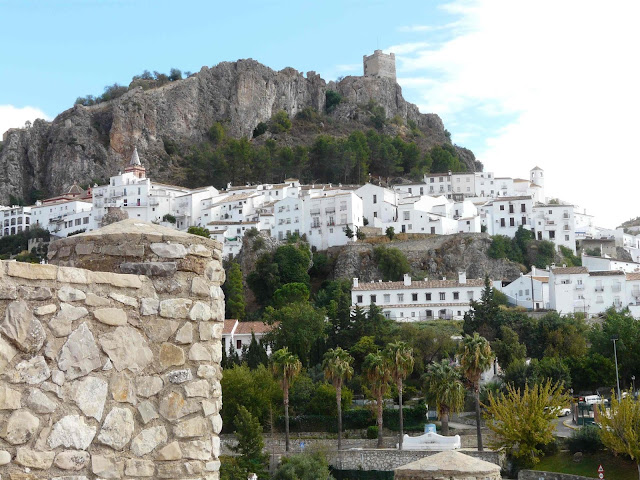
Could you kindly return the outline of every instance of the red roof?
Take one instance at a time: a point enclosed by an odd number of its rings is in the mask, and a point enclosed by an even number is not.
[[[244,335],[242,334],[250,335],[252,332],[256,334],[264,334],[269,332],[272,330],[273,326],[258,321],[250,322],[240,322],[235,319],[224,319],[223,335],[230,335],[237,321],[237,326],[234,334],[237,335]]]

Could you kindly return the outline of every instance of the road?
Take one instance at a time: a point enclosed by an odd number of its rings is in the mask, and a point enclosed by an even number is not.
[[[565,416],[563,417],[559,417],[554,420],[556,427],[554,434],[558,437],[563,438],[567,438],[571,436],[573,429],[564,425],[565,420],[569,424],[571,424],[571,416]]]

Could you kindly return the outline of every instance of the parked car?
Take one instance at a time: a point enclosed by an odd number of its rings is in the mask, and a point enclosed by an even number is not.
[[[557,416],[560,417],[567,416],[571,414],[571,408],[567,407],[563,408],[560,408],[557,413]]]

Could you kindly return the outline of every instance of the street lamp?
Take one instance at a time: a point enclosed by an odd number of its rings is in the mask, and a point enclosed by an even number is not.
[[[614,353],[616,372],[616,379],[617,387],[618,401],[622,400],[621,399],[620,388],[618,370],[617,356],[616,341],[620,339],[619,338],[616,334],[610,338],[613,342],[614,348]]]
[[[632,375],[631,377],[632,381],[633,391],[635,395],[635,375]]]

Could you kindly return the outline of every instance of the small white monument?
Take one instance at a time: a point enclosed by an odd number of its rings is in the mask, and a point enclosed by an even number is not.
[[[443,436],[433,432],[428,432],[424,434],[416,437],[410,437],[405,434],[403,438],[403,450],[431,450],[440,451],[460,449],[461,447],[461,440],[459,435],[451,436]],[[398,444],[396,444],[396,448],[398,448]]]

